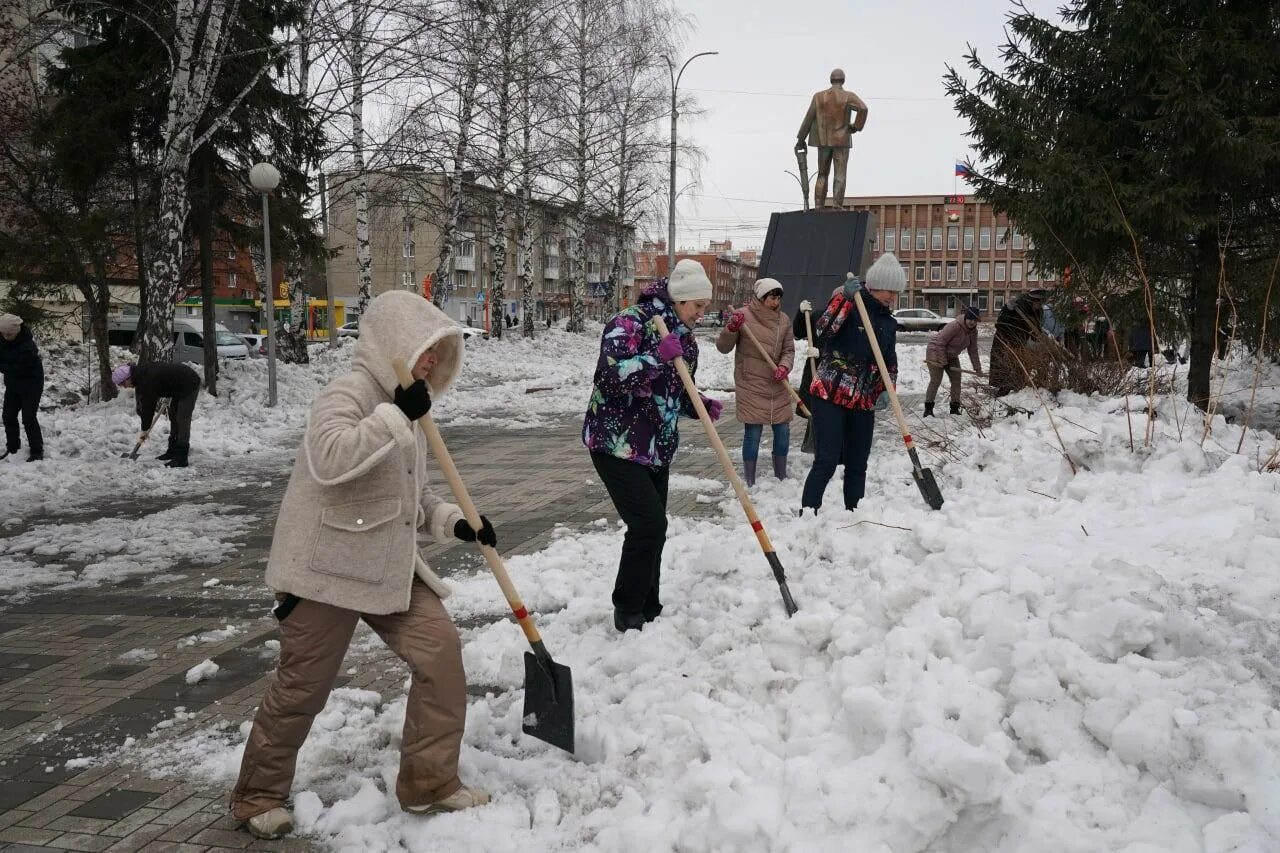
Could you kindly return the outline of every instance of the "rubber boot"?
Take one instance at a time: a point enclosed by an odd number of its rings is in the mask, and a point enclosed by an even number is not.
[[[188,466],[189,445],[175,445],[173,456],[165,464],[166,467],[175,468],[184,468]]]
[[[924,408],[923,417],[930,417],[934,416],[934,402],[930,401],[926,401],[924,404]]]
[[[775,477],[780,480],[785,480],[787,476],[787,456],[774,456],[772,458]]]
[[[951,402],[950,405],[950,415],[957,415],[961,414],[961,404],[957,402]]]
[[[757,460],[748,461],[744,460],[744,481],[748,487],[754,486],[756,480]]]

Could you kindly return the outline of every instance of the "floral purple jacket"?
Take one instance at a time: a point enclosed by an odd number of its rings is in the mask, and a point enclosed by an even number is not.
[[[616,314],[604,328],[592,392],[583,425],[583,442],[590,452],[610,455],[650,467],[670,466],[678,445],[678,417],[697,417],[673,363],[663,363],[658,354],[659,334],[650,319],[660,314],[672,334],[680,335],[684,357],[691,374],[695,374],[699,349],[691,331],[677,317],[664,280],[658,280],[643,291],[637,304]]]

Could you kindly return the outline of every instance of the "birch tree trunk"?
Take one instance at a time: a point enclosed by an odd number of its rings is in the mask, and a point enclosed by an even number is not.
[[[365,139],[363,118],[364,90],[365,16],[368,10],[364,2],[355,2],[353,6],[353,19],[351,31],[350,67],[352,78],[352,95],[350,104],[352,128],[353,166],[355,174],[354,203],[355,211],[355,238],[358,282],[356,310],[362,316],[373,296],[372,260],[369,215],[369,193],[365,154]]]
[[[493,274],[489,297],[491,306],[491,337],[501,338],[506,314],[505,303],[505,292],[507,249],[509,230],[507,203],[508,139],[511,105],[511,87],[508,71],[511,64],[510,51],[505,43],[500,73],[504,76],[499,88],[497,139],[497,154],[494,180],[498,191],[495,209],[494,225],[491,236],[491,253]]]

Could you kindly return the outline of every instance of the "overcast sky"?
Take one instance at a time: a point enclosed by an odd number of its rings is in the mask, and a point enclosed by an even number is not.
[[[961,68],[967,42],[989,63],[996,63],[1010,0],[675,0],[694,25],[681,60],[699,51],[718,50],[720,55],[697,58],[686,70],[679,89],[696,93],[706,114],[680,122],[680,136],[691,135],[706,152],[700,187],[679,195],[677,245],[703,248],[708,240],[731,238],[736,248],[761,247],[771,212],[801,207],[799,183],[783,170],[797,171],[792,145],[812,94],[827,85],[832,67],[846,71],[846,86],[869,104],[866,129],[855,136],[850,158],[846,195],[967,193],[965,182],[952,183],[955,162],[969,153],[964,124],[955,114],[941,82],[947,62]],[[1026,6],[1038,14],[1051,15],[1061,0],[1027,0]],[[809,155],[810,176],[816,173],[816,150]],[[683,172],[677,180],[677,191],[690,179]]]

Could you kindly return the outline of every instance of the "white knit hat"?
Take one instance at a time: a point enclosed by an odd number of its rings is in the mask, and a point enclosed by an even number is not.
[[[686,258],[677,262],[668,282],[668,293],[674,302],[712,299],[713,292],[712,285],[701,264],[692,259]]]
[[[765,278],[757,280],[754,291],[757,298],[763,300],[765,296],[774,291],[779,291],[783,290],[782,284],[776,280],[771,278]]]
[[[23,321],[19,316],[10,313],[0,314],[0,333],[11,335],[16,335],[20,329]]]
[[[905,289],[906,275],[895,255],[891,252],[886,252],[871,265],[866,277],[866,286],[868,290],[892,291],[900,293]]]

